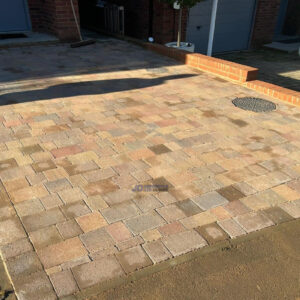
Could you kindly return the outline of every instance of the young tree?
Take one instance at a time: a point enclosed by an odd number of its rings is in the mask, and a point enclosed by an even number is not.
[[[160,0],[171,4],[173,7],[175,3],[176,4],[180,6],[179,13],[178,28],[177,43],[177,47],[180,47],[181,41],[181,35],[182,27],[181,29],[182,21],[182,9],[186,8],[190,8],[194,6],[198,3],[205,0]]]

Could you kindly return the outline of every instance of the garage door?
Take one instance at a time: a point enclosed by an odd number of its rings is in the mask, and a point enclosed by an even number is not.
[[[27,1],[25,0],[0,0],[0,33],[4,33],[21,32],[29,31],[31,29],[29,16],[28,12]]]
[[[255,0],[219,0],[216,22],[214,43],[213,50],[214,53],[247,49],[250,36],[255,5]],[[187,31],[187,41],[192,42],[196,44],[196,52],[206,53],[207,49],[211,15],[212,7],[212,0],[205,0],[194,7],[190,9]]]

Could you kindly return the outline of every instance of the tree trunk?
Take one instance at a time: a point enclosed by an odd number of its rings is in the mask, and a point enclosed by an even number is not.
[[[181,38],[182,24],[182,8],[180,8],[179,13],[178,28],[178,34],[177,43],[177,47],[180,47],[181,42]]]

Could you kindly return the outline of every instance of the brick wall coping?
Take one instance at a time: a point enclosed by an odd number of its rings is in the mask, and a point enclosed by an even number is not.
[[[300,92],[288,89],[269,83],[259,80],[257,80],[259,69],[235,63],[221,59],[212,57],[197,53],[192,53],[174,48],[170,48],[163,45],[147,43],[142,42],[141,45],[147,49],[151,50],[179,61],[187,65],[222,77],[225,79],[241,84],[250,89],[256,90],[258,92],[266,95],[272,98],[288,102],[293,105],[300,106]]]
[[[298,106],[300,106],[300,92],[299,92],[281,87],[273,84],[258,80],[254,80],[245,83],[245,86],[258,92],[266,95],[276,99],[291,103],[292,104]]]
[[[114,34],[109,34],[110,35],[141,46],[147,49],[179,61],[187,65],[216,75],[228,80],[241,84],[250,89],[256,90],[258,92],[279,100],[285,101],[295,105],[300,106],[300,92],[288,89],[272,84],[263,81],[257,80],[259,69],[217,58],[211,57],[197,53],[192,53],[174,48],[167,47],[163,45],[159,44],[145,42],[141,40],[125,36]],[[94,29],[104,34],[108,34],[107,32]]]
[[[284,88],[280,86],[269,83],[263,81],[257,80],[259,69],[240,64],[235,63],[221,59],[212,57],[197,53],[192,53],[174,48],[167,47],[163,45],[154,43],[150,43],[126,36],[123,36],[112,34],[116,37],[139,45],[147,49],[174,59],[192,67],[211,73],[224,78],[224,79],[238,83],[250,89],[256,90],[258,92],[278,100],[284,101],[297,106],[300,106],[300,92]]]
[[[174,48],[167,47],[163,45],[157,44],[148,43],[144,43],[144,47],[148,49],[169,57],[173,58],[180,61],[185,64],[211,73],[216,74],[230,80],[243,83],[248,81],[257,79],[258,69],[251,67],[231,62],[217,58],[207,56],[202,54],[196,53],[192,53]]]

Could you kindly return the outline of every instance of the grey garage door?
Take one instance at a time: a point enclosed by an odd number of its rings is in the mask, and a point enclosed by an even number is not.
[[[28,12],[27,1],[25,0],[0,0],[0,33],[4,33],[21,32],[29,31],[31,28],[29,16]]]
[[[214,53],[247,49],[252,26],[253,15],[255,6],[255,0],[219,0],[216,22],[214,43],[213,50]],[[207,49],[211,15],[212,7],[212,0],[205,0],[194,7],[190,9],[187,33],[187,41],[192,42],[196,44],[196,52],[206,53]]]

